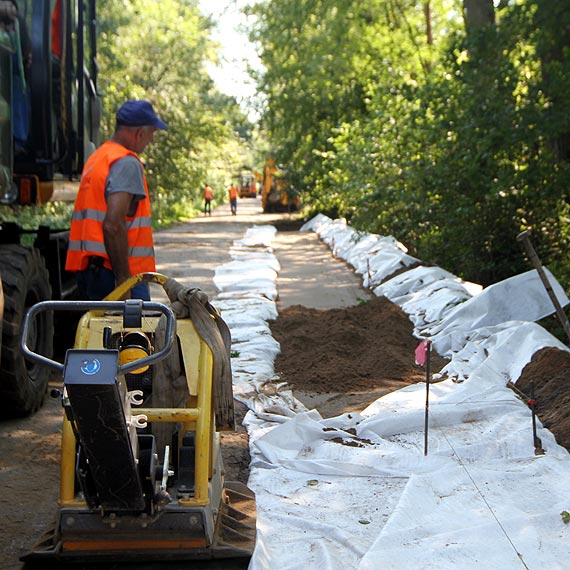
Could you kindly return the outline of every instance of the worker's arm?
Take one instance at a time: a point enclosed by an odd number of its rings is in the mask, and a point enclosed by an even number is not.
[[[107,197],[107,211],[103,223],[103,230],[105,247],[110,260],[117,286],[125,281],[131,276],[128,261],[128,244],[127,231],[125,223],[125,218],[130,207],[132,199],[132,194],[125,192],[114,192]]]

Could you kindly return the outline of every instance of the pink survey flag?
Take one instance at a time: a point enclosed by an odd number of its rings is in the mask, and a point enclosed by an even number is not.
[[[427,358],[427,352],[431,343],[431,342],[425,339],[418,345],[415,351],[415,363],[419,365],[424,366],[426,362]]]

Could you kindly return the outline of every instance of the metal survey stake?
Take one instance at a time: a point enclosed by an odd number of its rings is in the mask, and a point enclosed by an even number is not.
[[[427,456],[428,452],[428,433],[429,411],[429,393],[430,377],[431,373],[430,369],[431,347],[432,341],[424,339],[418,346],[415,351],[415,363],[422,366],[426,365],[426,392],[425,415],[424,442],[424,455]]]
[[[428,437],[429,415],[429,394],[430,378],[431,370],[430,372],[431,349],[431,341],[427,341],[425,351],[426,349],[426,396],[425,413],[424,446],[424,456],[428,456]]]
[[[531,382],[530,387],[530,396],[527,402],[531,410],[532,428],[533,439],[533,443],[535,450],[535,455],[543,455],[544,453],[541,440],[537,435],[536,416],[536,402],[534,388],[534,382]]]
[[[554,306],[557,316],[569,339],[570,339],[570,323],[552,288],[542,265],[530,240],[530,230],[525,230],[518,235],[516,239],[523,244],[524,247],[531,262],[537,271],[542,282]]]

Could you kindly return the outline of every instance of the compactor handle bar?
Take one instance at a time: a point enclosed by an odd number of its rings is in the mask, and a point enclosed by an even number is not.
[[[32,351],[27,345],[28,332],[31,324],[39,313],[50,310],[54,311],[61,310],[89,311],[93,310],[104,311],[124,311],[125,301],[43,301],[32,306],[28,311],[23,322],[20,346],[25,356],[31,360],[41,364],[47,365],[61,372],[64,370],[64,365],[47,357]],[[146,301],[141,301],[142,310],[153,311],[158,311],[166,316],[165,346],[159,351],[143,358],[118,366],[118,374],[125,374],[131,371],[164,359],[171,350],[175,335],[175,317],[171,309],[162,303]]]

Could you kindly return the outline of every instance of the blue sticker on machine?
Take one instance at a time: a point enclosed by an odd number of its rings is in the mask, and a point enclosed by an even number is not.
[[[87,375],[92,375],[96,374],[100,371],[101,367],[101,362],[96,358],[92,360],[84,360],[81,366],[81,372]]]
[[[97,385],[114,384],[117,378],[118,358],[118,350],[112,349],[69,349],[66,354],[64,370],[64,384],[88,384]]]

